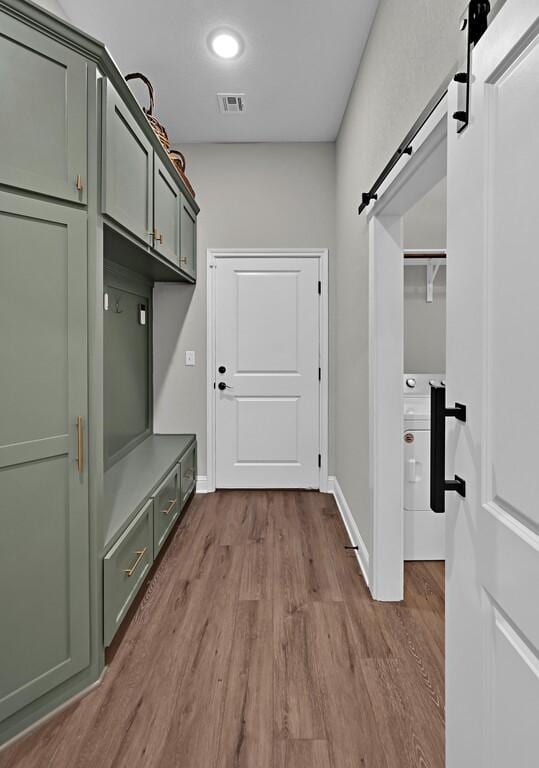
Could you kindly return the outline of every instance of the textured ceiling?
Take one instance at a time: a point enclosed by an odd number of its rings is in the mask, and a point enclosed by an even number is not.
[[[70,21],[106,44],[123,73],[141,71],[148,75],[156,90],[156,116],[165,124],[173,143],[196,141],[323,141],[335,139],[379,0],[155,0],[59,0]],[[242,57],[233,61],[219,60],[208,50],[207,39],[211,31],[221,27],[233,28],[243,37],[245,47]],[[246,93],[246,112],[242,115],[220,115],[215,94],[228,91]],[[137,89],[136,96],[144,100],[144,91]]]

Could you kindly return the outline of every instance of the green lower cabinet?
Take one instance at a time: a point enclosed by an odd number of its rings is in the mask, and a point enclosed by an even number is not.
[[[128,610],[153,562],[153,500],[150,499],[121,537],[105,556],[104,561],[104,645],[108,646]]]
[[[84,211],[67,206],[0,192],[0,390],[1,394],[0,447],[0,720],[7,718],[86,668],[90,662],[90,569],[87,440],[87,218]]]
[[[154,495],[154,552],[156,557],[166,540],[180,512],[180,492],[178,478],[178,468],[176,467],[169,475]]]
[[[180,460],[180,465],[179,469],[180,477],[181,508],[183,508],[186,502],[196,486],[197,466],[197,460],[196,443],[194,443]]]

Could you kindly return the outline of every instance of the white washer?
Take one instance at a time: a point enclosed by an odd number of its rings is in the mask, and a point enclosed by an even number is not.
[[[444,374],[404,374],[403,381],[403,472],[404,560],[445,560],[445,515],[432,512],[430,506],[430,383],[441,384],[444,380]]]

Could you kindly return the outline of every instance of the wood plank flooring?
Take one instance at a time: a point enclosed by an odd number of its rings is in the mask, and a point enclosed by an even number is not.
[[[332,496],[314,492],[292,491],[226,491],[195,497],[156,569],[150,573],[148,587],[109,653],[110,664],[101,687],[0,754],[0,768],[382,768],[442,768],[444,764],[444,606],[443,565],[439,563],[407,563],[405,602],[386,604],[372,602],[353,554],[343,548],[348,541]]]

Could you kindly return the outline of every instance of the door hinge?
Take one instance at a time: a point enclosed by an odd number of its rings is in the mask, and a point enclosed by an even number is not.
[[[318,372],[318,380],[321,381],[321,367],[319,367]]]
[[[321,281],[318,281],[318,294],[321,295]]]
[[[318,466],[320,469],[321,465],[321,454],[318,454]]]

